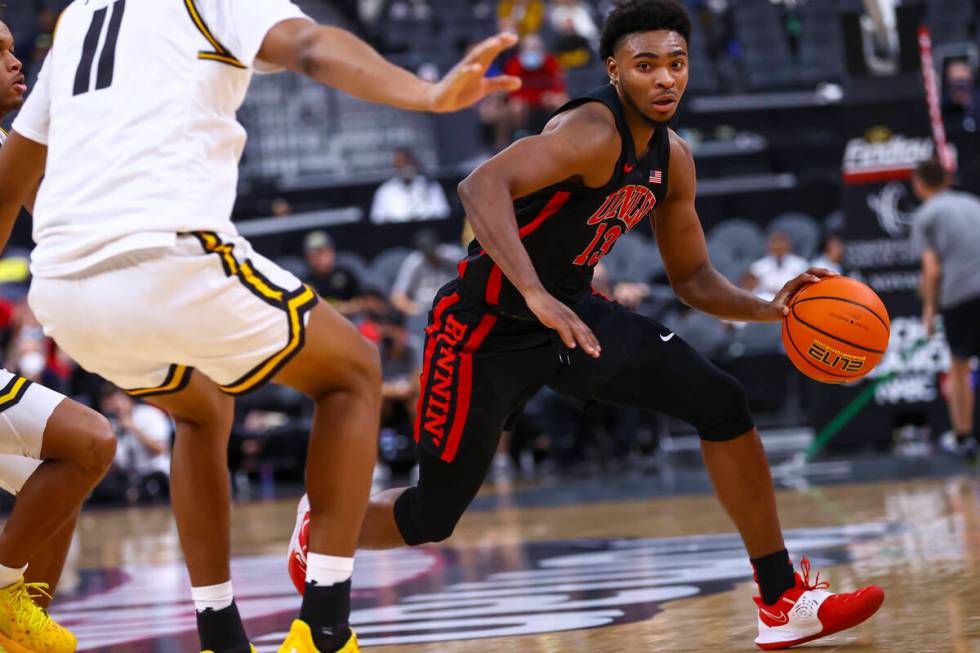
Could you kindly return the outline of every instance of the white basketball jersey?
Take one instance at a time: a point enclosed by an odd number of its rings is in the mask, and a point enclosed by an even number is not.
[[[234,116],[244,100],[253,72],[276,72],[256,56],[268,31],[282,20],[306,17],[290,0],[76,0],[62,14],[54,41],[34,89],[12,127],[27,138],[48,146],[47,167],[35,206],[33,272],[37,276],[57,277],[75,274],[120,253],[144,248],[173,246],[178,232],[206,230],[232,235],[236,233],[230,218],[237,187],[238,166],[247,135]]]

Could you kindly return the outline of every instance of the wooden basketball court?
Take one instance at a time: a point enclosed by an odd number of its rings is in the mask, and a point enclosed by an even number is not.
[[[677,488],[668,496],[653,496],[642,487],[664,485],[662,477],[576,482],[564,481],[518,489],[489,488],[448,545],[362,555],[358,563],[353,621],[365,645],[382,653],[586,652],[623,653],[639,651],[752,651],[756,625],[751,572],[728,520],[711,495]],[[873,582],[884,587],[888,597],[879,615],[861,627],[814,645],[830,652],[980,652],[980,482],[974,472],[936,478],[831,485],[779,492],[780,508],[794,558],[806,553],[834,588],[849,589]],[[81,521],[67,581],[76,588],[61,595],[52,612],[79,635],[80,650],[117,653],[197,651],[193,611],[174,524],[168,508],[86,512]],[[284,549],[293,525],[294,500],[236,505],[233,536],[237,601],[259,652],[275,651],[300,603],[286,576]],[[612,501],[593,489],[620,484],[623,496]],[[893,477],[909,477],[898,464]]]

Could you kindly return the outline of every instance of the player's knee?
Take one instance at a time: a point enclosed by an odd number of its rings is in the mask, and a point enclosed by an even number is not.
[[[452,496],[443,496],[436,500],[423,501],[418,488],[414,487],[405,491],[394,503],[395,520],[405,542],[411,547],[429,543],[443,542],[451,537],[465,509],[454,504]]]
[[[453,534],[461,516],[455,512],[442,510],[444,511],[430,511],[430,513],[423,514],[419,524],[417,524],[422,541],[420,543],[436,543],[448,540]]]
[[[359,398],[368,398],[379,402],[382,382],[382,374],[380,354],[378,348],[365,338],[359,336],[357,343],[348,349],[345,364],[338,372],[339,376],[328,380],[329,384],[319,396],[313,396],[314,400],[318,400],[339,390],[353,395]]]
[[[705,386],[705,397],[710,399],[703,402],[696,427],[702,439],[712,441],[724,441],[733,440],[754,428],[749,410],[747,395],[741,383],[730,375],[719,370]]]
[[[95,475],[102,476],[110,467],[114,459],[116,450],[117,440],[110,423],[104,416],[93,410],[86,409],[83,417],[77,423],[78,427],[81,432],[81,439],[85,444],[81,458],[78,462],[88,471]]]

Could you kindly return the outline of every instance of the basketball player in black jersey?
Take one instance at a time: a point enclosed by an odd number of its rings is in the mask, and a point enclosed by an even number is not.
[[[660,324],[591,293],[593,267],[641,220],[650,217],[673,290],[690,307],[726,320],[776,323],[787,313],[787,299],[802,287],[832,273],[815,268],[789,282],[772,301],[765,301],[732,285],[711,266],[695,204],[695,167],[689,146],[668,126],[687,85],[690,23],[684,9],[672,0],[628,0],[611,13],[604,30],[601,56],[607,61],[609,84],[563,107],[539,135],[522,139],[477,169],[458,189],[476,236],[456,278],[436,297],[428,328],[416,436],[420,444],[420,477],[417,487],[387,491],[373,498],[359,543],[363,548],[384,548],[446,540],[485,479],[501,432],[543,385],[584,404],[601,401],[663,413],[693,424],[701,435],[703,456],[720,500],[738,528],[754,565],[760,590],[758,645],[763,648],[787,648],[855,625],[874,614],[884,597],[877,586],[835,596],[809,579],[809,564],[795,575],[781,532],[769,467],[741,385]]]

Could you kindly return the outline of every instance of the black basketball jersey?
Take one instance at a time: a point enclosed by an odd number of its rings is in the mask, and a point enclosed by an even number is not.
[[[573,183],[558,183],[514,202],[521,239],[544,286],[553,296],[570,305],[590,291],[594,267],[612,248],[618,239],[637,225],[666,197],[670,151],[668,126],[664,125],[657,128],[652,138],[648,154],[641,160],[637,159],[633,138],[627,124],[618,94],[612,85],[606,85],[565,105],[557,113],[570,110],[590,102],[602,102],[613,112],[622,141],[622,150],[612,178],[604,187],[595,189]],[[475,239],[469,246],[468,257],[460,263],[459,272],[465,288],[502,314],[525,318],[531,316],[521,295]]]

